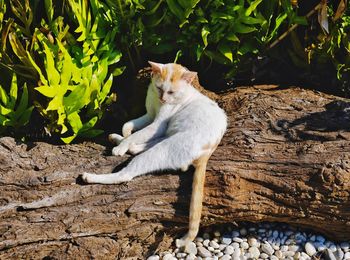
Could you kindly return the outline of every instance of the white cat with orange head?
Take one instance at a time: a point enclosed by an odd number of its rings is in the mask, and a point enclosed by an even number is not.
[[[122,129],[123,136],[116,134],[110,134],[109,139],[118,145],[111,150],[113,155],[122,156],[127,152],[137,154],[125,168],[118,172],[110,174],[100,174],[84,173],[81,178],[88,183],[116,184],[132,180],[134,177],[157,171],[173,169],[179,169],[186,170],[191,164],[195,167],[190,208],[189,230],[185,237],[177,241],[179,246],[185,246],[194,239],[198,232],[202,207],[203,194],[205,174],[207,161],[218,145],[226,130],[227,124],[227,118],[223,110],[212,100],[202,94],[191,85],[197,74],[180,65],[171,63],[164,64],[149,62],[152,68],[152,80],[149,86],[146,99],[146,108],[147,112],[144,116],[127,122]]]

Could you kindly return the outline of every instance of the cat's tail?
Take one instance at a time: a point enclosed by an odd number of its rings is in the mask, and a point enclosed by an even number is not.
[[[204,189],[205,177],[207,163],[210,155],[203,155],[193,162],[195,169],[192,186],[192,192],[190,206],[189,225],[189,229],[187,234],[183,238],[176,241],[177,246],[180,247],[187,246],[189,242],[193,241],[197,235],[199,228],[201,216],[202,209],[202,205]]]

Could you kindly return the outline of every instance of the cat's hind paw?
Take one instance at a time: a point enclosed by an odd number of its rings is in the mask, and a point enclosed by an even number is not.
[[[134,127],[133,123],[129,122],[128,122],[124,124],[122,128],[122,133],[124,138],[129,136],[131,135],[134,128]]]
[[[180,239],[176,239],[176,247],[179,248],[183,248],[184,252],[189,253],[193,251],[193,247],[196,248],[196,245],[192,242],[191,238],[190,240],[187,236],[184,236],[184,237]]]
[[[91,175],[95,175],[90,173],[84,172],[84,173],[80,175],[81,180],[86,183],[92,183],[92,180]]]
[[[124,138],[124,137],[118,134],[114,133],[110,134],[109,133],[108,140],[112,143],[118,145],[121,143]]]

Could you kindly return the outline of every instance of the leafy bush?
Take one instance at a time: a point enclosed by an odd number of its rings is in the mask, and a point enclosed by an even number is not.
[[[10,89],[8,94],[5,90],[0,84],[0,133],[5,131],[9,127],[15,130],[26,125],[29,121],[33,108],[33,106],[28,107],[28,90],[26,84],[24,84],[22,91],[21,97],[19,99],[19,94],[20,92],[17,85],[17,79],[16,74],[13,74]]]
[[[324,78],[338,79],[335,85],[350,94],[349,82],[350,52],[349,40],[350,16],[345,0],[340,0],[336,3],[321,1],[318,6],[320,10],[319,15],[310,1],[299,1],[300,7],[294,6],[297,1],[283,0],[125,0],[72,0],[68,1],[36,0],[0,0],[0,71],[14,73],[12,83],[7,82],[5,77],[1,78],[1,103],[0,120],[3,132],[10,127],[17,129],[26,124],[33,109],[36,116],[40,115],[46,131],[61,138],[66,144],[78,137],[93,137],[102,132],[97,127],[107,107],[116,97],[112,92],[113,76],[120,76],[126,67],[131,77],[151,59],[167,62],[174,60],[189,66],[212,78],[212,74],[207,72],[220,71],[215,77],[237,78],[241,75],[249,79],[254,77],[252,72],[257,70],[260,60],[267,60],[266,71],[286,67],[295,70],[293,76],[316,79],[325,84]],[[15,89],[13,81],[17,78],[26,83],[23,88]],[[20,99],[14,101],[14,92]],[[277,70],[275,74],[286,76]]]

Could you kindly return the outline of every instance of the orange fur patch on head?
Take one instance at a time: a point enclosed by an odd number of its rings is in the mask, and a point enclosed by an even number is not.
[[[168,71],[167,67],[163,67],[161,73],[161,78],[164,82],[167,78],[168,76]]]
[[[184,72],[184,68],[180,65],[176,64],[173,64],[172,67],[173,67],[172,70],[172,74],[170,78],[170,81],[173,83],[180,80],[181,79]]]

